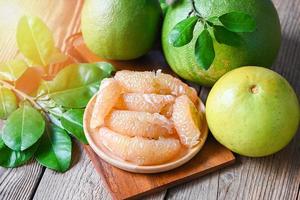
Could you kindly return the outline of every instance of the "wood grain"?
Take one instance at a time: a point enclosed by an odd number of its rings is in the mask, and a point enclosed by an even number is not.
[[[34,199],[38,200],[43,199],[51,200],[62,199],[66,200],[83,199],[109,199],[109,195],[104,188],[103,183],[99,178],[93,169],[92,163],[91,162],[84,152],[82,152],[82,148],[79,144],[75,143],[73,150],[73,165],[72,169],[63,174],[55,172],[51,170],[46,170],[41,180],[38,188],[35,194]]]
[[[96,199],[107,200],[111,199],[111,197],[104,185],[106,184],[99,177],[93,167],[92,163],[88,157],[83,151],[82,145],[76,143],[76,146],[72,149],[74,149],[73,155],[76,155],[74,161],[74,165],[71,170],[63,174],[54,172],[50,170],[46,170],[41,180],[38,188],[34,196],[34,200],[39,200],[43,199],[52,200],[62,199],[67,200]],[[163,199],[165,192],[164,192],[153,195],[147,198],[148,200],[155,199]]]
[[[293,200],[300,199],[299,195],[300,179],[300,134],[298,130],[297,135],[291,143],[282,151],[272,156],[264,158],[255,158],[238,157],[237,164],[203,179],[186,184],[175,188],[168,191],[168,195],[167,199],[206,199],[204,200],[226,199],[230,200],[235,199],[240,199],[255,200],[259,199],[282,200]],[[283,36],[282,47],[273,69],[283,75],[291,84],[294,88],[298,96],[300,95],[300,37],[299,39],[300,31],[300,0],[288,1],[275,0],[274,3],[278,10],[281,20]],[[201,97],[205,98],[210,90],[204,89],[201,93]]]
[[[30,199],[34,194],[34,192],[39,183],[40,178],[43,174],[44,170],[40,165],[35,162],[31,162],[31,163],[19,168],[7,170],[5,171],[4,172],[0,178],[0,199],[3,200],[23,199],[25,200]]]
[[[174,186],[194,179],[234,163],[234,156],[226,149],[211,138],[210,137],[200,152],[189,162],[181,167],[175,169],[167,172],[156,174],[152,174],[150,175],[129,173],[114,167],[101,160],[88,145],[85,149],[101,178],[106,180],[107,187],[114,199],[118,200],[121,199],[128,199],[139,198],[145,195],[151,194],[154,192],[160,191]]]

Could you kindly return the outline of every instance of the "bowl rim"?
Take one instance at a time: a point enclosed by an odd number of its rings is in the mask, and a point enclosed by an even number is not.
[[[106,152],[100,147],[96,144],[92,136],[91,137],[91,132],[89,124],[93,107],[96,99],[97,94],[95,94],[90,100],[85,110],[83,118],[83,126],[85,135],[90,146],[93,150],[101,159],[117,168],[127,171],[137,173],[156,173],[168,171],[177,168],[191,160],[197,153],[201,150],[205,143],[208,135],[208,126],[205,115],[205,107],[203,103],[199,97],[199,109],[203,114],[204,118],[202,124],[200,140],[198,144],[192,148],[188,150],[188,152],[183,156],[176,160],[172,160],[172,161],[164,164],[148,166],[141,166],[119,159],[115,156],[110,155]]]

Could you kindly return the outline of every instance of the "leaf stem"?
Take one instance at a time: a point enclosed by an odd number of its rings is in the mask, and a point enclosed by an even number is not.
[[[202,15],[200,13],[197,9],[195,3],[195,1],[194,0],[190,0],[192,5],[192,12],[193,12],[201,19],[203,19]]]
[[[0,84],[4,87],[10,89],[15,92],[18,96],[22,97],[24,100],[28,100],[33,106],[39,110],[40,110],[43,108],[36,103],[34,98],[21,91],[17,89],[12,85],[5,81],[1,80],[0,79]]]
[[[11,84],[5,81],[1,80],[0,79],[0,84],[4,87],[13,91],[14,92],[20,97],[24,100],[28,100],[32,105],[34,107],[42,113],[49,122],[50,120],[50,119],[48,115],[47,116],[47,111],[35,101],[35,98],[30,96],[25,93],[21,91],[16,88]]]

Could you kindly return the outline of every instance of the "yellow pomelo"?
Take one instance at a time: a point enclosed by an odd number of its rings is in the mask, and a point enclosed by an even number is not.
[[[206,114],[209,127],[212,133],[217,140],[228,148],[237,153],[248,156],[255,157],[270,155],[278,151],[287,145],[291,141],[297,130],[299,122],[299,103],[296,95],[289,83],[281,76],[275,72],[265,68],[259,67],[244,67],[234,70],[223,76],[213,87],[208,97],[206,107]]]

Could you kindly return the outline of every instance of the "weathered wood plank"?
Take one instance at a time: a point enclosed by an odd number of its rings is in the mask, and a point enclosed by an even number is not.
[[[111,199],[111,195],[108,192],[104,184],[105,184],[101,179],[94,168],[91,161],[83,150],[82,146],[76,143],[74,155],[75,155],[75,163],[72,169],[67,172],[63,174],[51,171],[52,170],[46,170],[42,178],[33,200],[52,200],[61,199],[65,200],[84,199],[98,199],[107,200]],[[163,199],[165,192],[162,192],[146,198],[149,200],[156,200]]]
[[[1,177],[0,178],[0,199],[3,200],[7,199],[8,200],[16,199],[29,200],[33,194],[33,192],[37,186],[42,175],[44,170],[40,165],[35,162],[31,162],[31,163],[19,168],[4,171]]]
[[[236,165],[228,168],[203,179],[198,180],[170,190],[168,194],[168,199],[203,199],[207,200],[214,199],[226,199],[230,200],[235,199],[271,199],[281,200],[292,199],[300,199],[299,195],[300,177],[299,169],[300,163],[300,149],[299,145],[300,135],[299,130],[297,135],[287,148],[275,155],[264,158],[255,158],[238,157],[238,161]],[[300,32],[300,0],[286,1],[275,0],[274,2],[278,10],[280,16],[283,32],[283,36],[282,47],[277,61],[273,68],[276,71],[285,76],[294,88],[299,97],[300,94],[300,71],[299,67],[300,63],[300,58],[296,55],[300,55],[300,40],[299,36]],[[209,89],[204,89],[201,93],[202,98],[205,99],[208,93]]]
[[[70,199],[109,199],[110,196],[104,188],[103,184],[94,170],[91,162],[83,151],[79,144],[74,143],[73,160],[75,163],[71,170],[70,170],[65,173],[58,173],[51,170],[46,170],[43,176],[35,194],[34,199],[39,200],[45,199],[50,200],[63,199],[65,200]]]

